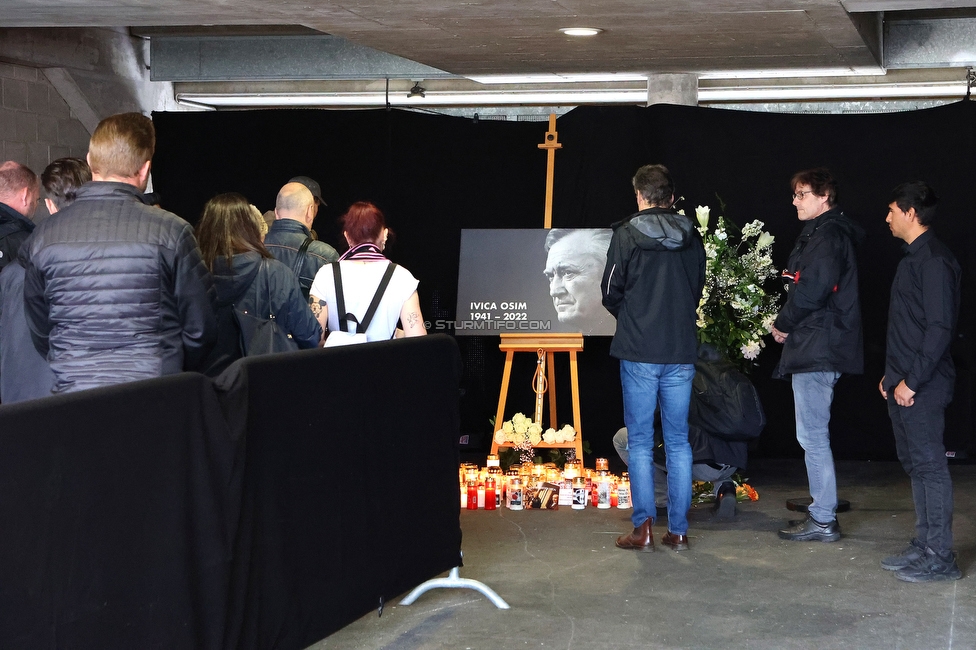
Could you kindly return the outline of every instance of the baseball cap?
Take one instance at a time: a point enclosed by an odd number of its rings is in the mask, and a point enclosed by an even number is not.
[[[298,176],[290,179],[288,183],[298,183],[304,185],[311,193],[318,203],[324,206],[327,205],[322,198],[320,186],[318,182],[306,176]]]

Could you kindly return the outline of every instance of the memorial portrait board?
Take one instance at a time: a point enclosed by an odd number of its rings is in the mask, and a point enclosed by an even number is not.
[[[453,328],[456,335],[491,335],[506,332],[549,332],[558,333],[581,332],[585,335],[613,335],[616,321],[602,306],[601,282],[611,235],[611,229],[465,229],[461,236],[457,310]]]

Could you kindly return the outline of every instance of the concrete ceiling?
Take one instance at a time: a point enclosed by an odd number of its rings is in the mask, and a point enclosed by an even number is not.
[[[252,26],[274,32],[289,24],[343,37],[356,44],[403,57],[462,77],[489,74],[617,72],[676,72],[776,68],[854,68],[881,65],[879,18],[871,12],[968,8],[976,4],[949,0],[724,0],[468,0],[184,0],[3,0],[0,27],[140,26],[143,33],[180,33],[201,25],[218,32],[221,26]],[[557,30],[576,26],[596,27],[605,31],[592,38],[571,38]]]

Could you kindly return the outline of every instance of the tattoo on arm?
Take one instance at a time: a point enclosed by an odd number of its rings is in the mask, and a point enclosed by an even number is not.
[[[321,313],[323,308],[327,306],[327,302],[315,296],[309,296],[309,305],[313,315],[317,318]]]
[[[407,326],[411,328],[415,328],[420,320],[420,315],[416,312],[411,312],[407,314]]]

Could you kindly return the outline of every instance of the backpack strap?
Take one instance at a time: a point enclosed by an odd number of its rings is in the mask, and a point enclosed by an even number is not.
[[[337,309],[337,313],[339,324],[339,330],[343,332],[347,332],[347,317],[350,315],[346,313],[344,299],[339,260],[331,264],[333,271]]]
[[[396,264],[389,262],[386,270],[377,289],[365,315],[362,323],[360,323],[357,329],[357,333],[365,333],[389,284],[396,267]]]
[[[357,323],[356,333],[365,333],[391,280],[393,274],[397,265],[389,262],[386,270],[367,310],[361,323],[354,315],[346,312],[342,288],[341,273],[339,269],[339,261],[332,263],[340,330],[348,333],[348,320]]]
[[[292,270],[295,274],[295,275],[300,277],[300,273],[304,265],[304,263],[307,257],[307,251],[313,238],[307,236],[298,250],[297,255],[292,266]]]

